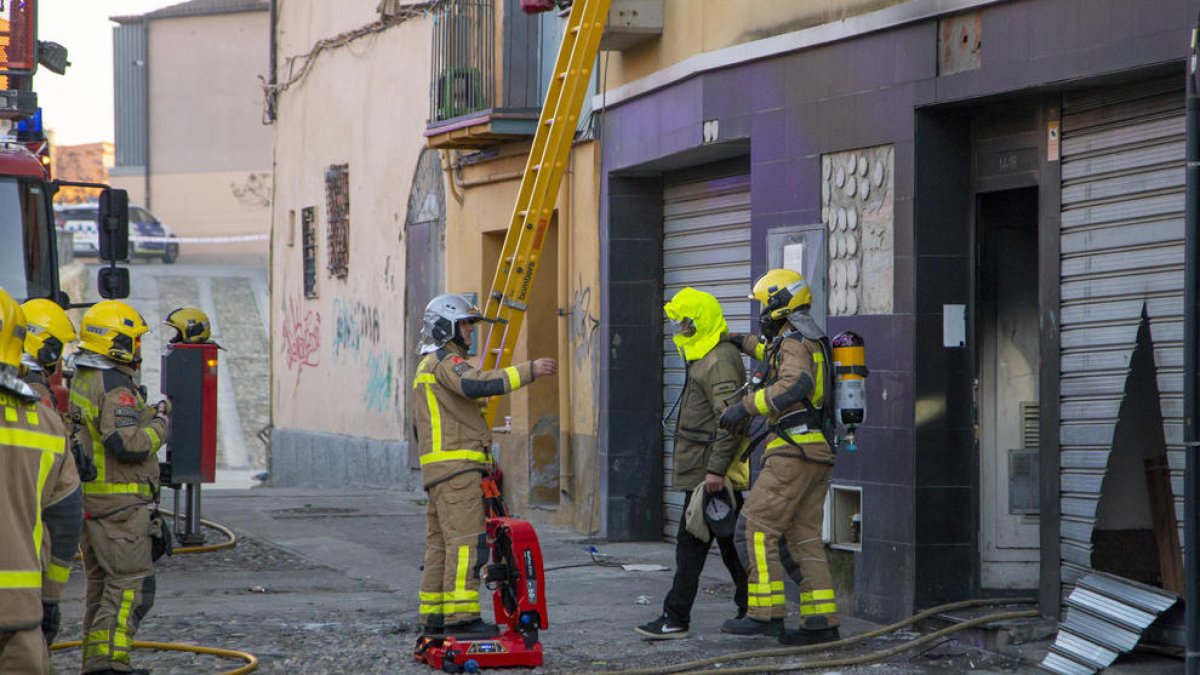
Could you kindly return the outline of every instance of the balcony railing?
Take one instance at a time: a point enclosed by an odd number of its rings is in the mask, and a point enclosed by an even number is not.
[[[493,0],[455,0],[441,6],[434,19],[434,27],[431,82],[432,88],[430,118],[431,123],[457,118],[495,107],[495,50],[496,18]]]

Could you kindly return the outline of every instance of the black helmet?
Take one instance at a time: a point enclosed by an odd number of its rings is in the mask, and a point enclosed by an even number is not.
[[[704,493],[704,515],[705,521],[714,537],[723,538],[732,537],[734,533],[737,517],[735,506],[731,501],[728,490],[721,490],[714,493]]]

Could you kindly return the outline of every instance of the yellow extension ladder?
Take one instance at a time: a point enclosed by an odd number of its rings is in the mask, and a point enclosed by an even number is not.
[[[596,59],[611,0],[576,0],[572,6],[542,110],[497,268],[483,313],[489,321],[484,346],[482,368],[486,370],[501,369],[511,364],[513,351],[522,327],[545,239],[578,123],[578,118]],[[494,421],[500,397],[491,397],[485,414],[489,427]]]

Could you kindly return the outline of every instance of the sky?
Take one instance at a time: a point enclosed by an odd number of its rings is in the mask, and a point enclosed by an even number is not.
[[[113,91],[112,28],[116,25],[108,20],[110,16],[142,14],[172,4],[176,4],[181,0],[42,0],[38,5],[38,40],[57,42],[67,47],[70,66],[64,75],[58,75],[40,67],[33,82],[46,127],[54,130],[55,144],[68,145],[113,140]]]

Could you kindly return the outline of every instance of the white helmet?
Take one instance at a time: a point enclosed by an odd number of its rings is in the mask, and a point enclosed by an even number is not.
[[[424,313],[422,334],[439,347],[457,336],[457,322],[465,320],[481,321],[482,317],[479,309],[464,296],[456,294],[443,294],[433,298],[428,304]]]

